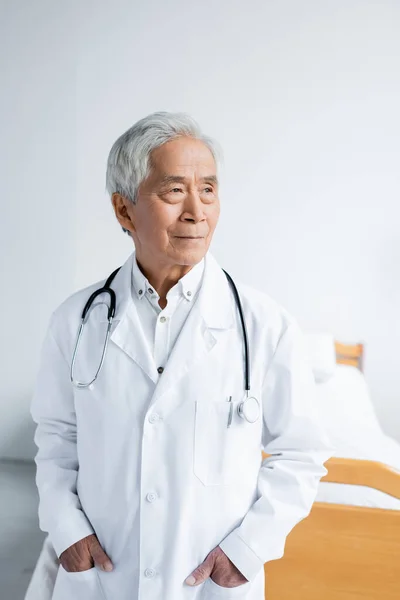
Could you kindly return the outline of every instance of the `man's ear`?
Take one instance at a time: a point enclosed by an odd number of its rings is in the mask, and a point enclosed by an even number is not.
[[[123,229],[131,233],[136,230],[135,229],[134,223],[133,219],[132,210],[128,210],[128,207],[131,208],[133,204],[126,198],[117,192],[112,195],[112,202],[115,214],[116,217],[120,224]]]

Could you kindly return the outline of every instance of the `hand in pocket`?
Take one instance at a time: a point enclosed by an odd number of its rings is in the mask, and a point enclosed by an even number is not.
[[[218,585],[225,588],[233,588],[238,587],[248,582],[248,581],[226,555],[219,546],[210,552],[202,564],[186,579],[185,583],[192,586],[198,585],[204,582],[210,577]]]
[[[81,572],[91,569],[95,565],[105,571],[112,571],[113,565],[110,559],[104,551],[100,544],[96,535],[92,534],[77,542],[68,548],[61,554],[59,559],[62,566],[67,572]]]

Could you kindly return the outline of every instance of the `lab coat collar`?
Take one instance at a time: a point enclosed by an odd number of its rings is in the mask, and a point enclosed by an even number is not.
[[[205,257],[204,274],[198,297],[198,302],[201,313],[208,327],[218,329],[224,329],[231,328],[233,323],[233,316],[232,293],[228,282],[225,275],[213,255],[209,251]],[[133,252],[122,266],[120,270],[115,277],[111,285],[116,294],[116,311],[114,321],[121,321],[129,308],[133,303],[131,292],[133,262],[135,259],[135,252]]]
[[[229,284],[223,271],[212,254],[209,251],[205,259],[205,268],[203,284],[200,290],[198,301],[201,313],[208,327],[218,329],[228,329],[232,328],[234,321],[234,313],[233,315],[234,306],[232,302],[233,297]]]
[[[116,344],[133,360],[138,364],[153,382],[157,384],[157,392],[163,393],[181,376],[190,369],[190,365],[201,359],[201,355],[208,352],[219,339],[216,331],[214,336],[210,330],[225,330],[234,327],[234,305],[232,293],[228,282],[221,268],[210,252],[205,257],[204,275],[197,299],[192,308],[180,334],[161,378],[158,373],[143,332],[131,291],[132,281],[132,268],[136,253],[132,253],[115,277],[111,285],[116,295],[116,311],[110,340]],[[193,352],[182,352],[186,344],[192,344]]]
[[[119,270],[111,284],[116,296],[116,308],[111,331],[110,340],[122,349],[126,355],[130,357],[146,374],[156,384],[158,380],[158,374],[148,344],[145,339],[144,334],[132,295],[132,270],[135,253],[133,252]],[[103,317],[103,321],[108,320]]]

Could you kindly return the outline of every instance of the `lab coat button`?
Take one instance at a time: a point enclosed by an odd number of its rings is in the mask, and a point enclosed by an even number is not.
[[[153,424],[157,422],[162,419],[161,418],[160,415],[156,413],[154,413],[149,416],[149,422]]]
[[[155,570],[150,568],[147,568],[144,573],[147,578],[153,578],[156,574]]]
[[[158,497],[158,495],[156,493],[152,492],[150,493],[148,493],[146,497],[147,501],[151,503],[155,501]]]

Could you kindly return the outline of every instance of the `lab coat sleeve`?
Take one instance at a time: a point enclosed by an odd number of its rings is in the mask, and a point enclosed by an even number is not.
[[[320,478],[328,472],[322,464],[332,456],[333,450],[318,420],[315,404],[315,386],[313,374],[308,362],[303,335],[295,322],[291,322],[281,336],[265,376],[262,393],[263,415],[263,448],[270,456],[263,461],[258,478],[258,498],[245,516],[240,526],[231,532],[219,546],[245,577],[251,582],[266,562],[283,557],[286,537],[297,523],[308,515],[315,499]]]
[[[58,557],[70,546],[94,532],[92,527],[82,509],[76,490],[78,469],[76,419],[72,387],[69,376],[69,366],[57,342],[50,323],[43,345],[39,370],[34,394],[31,405],[31,414],[37,425],[34,439],[38,449],[35,459],[37,467],[36,479],[39,495],[39,518],[40,528],[48,533]]]

